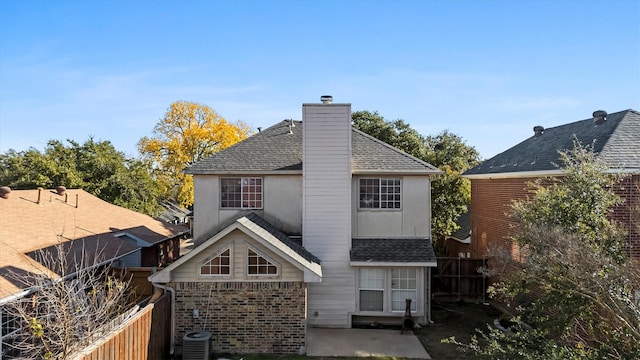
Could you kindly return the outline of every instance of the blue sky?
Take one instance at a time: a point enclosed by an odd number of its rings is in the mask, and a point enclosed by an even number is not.
[[[304,1],[33,1],[1,0],[0,5],[0,153],[32,147],[42,150],[49,139],[84,141],[90,137],[111,142],[128,156],[137,156],[136,142],[148,135],[173,101],[186,100],[209,105],[229,121],[241,120],[253,127],[267,127],[286,118],[301,119],[301,104],[319,102],[320,95],[332,94],[335,102],[352,104],[352,110],[377,111],[388,120],[404,119],[425,136],[449,129],[478,149],[486,159],[533,135],[533,125],[552,126],[588,118],[595,109],[611,112],[632,108],[640,111],[640,0],[588,1],[463,1],[308,0]]]

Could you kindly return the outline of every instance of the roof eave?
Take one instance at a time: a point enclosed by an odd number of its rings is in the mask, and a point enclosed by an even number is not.
[[[190,171],[186,171],[186,169],[183,173],[193,175],[301,175],[303,170],[212,170]]]
[[[395,261],[397,262],[375,261],[350,261],[350,265],[354,267],[437,267],[437,261],[428,261],[406,262],[401,262]]]
[[[561,169],[555,169],[551,170],[530,171],[512,172],[493,173],[471,174],[463,174],[462,177],[470,179],[491,179],[514,178],[529,178],[539,177],[554,176],[563,175],[565,172]]]

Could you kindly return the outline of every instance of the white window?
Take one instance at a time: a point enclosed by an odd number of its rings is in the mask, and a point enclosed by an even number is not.
[[[411,299],[411,313],[418,312],[419,271],[415,268],[394,268],[390,269],[376,268],[360,268],[358,274],[359,278],[358,282],[359,286],[359,311],[392,312],[404,312],[406,309],[406,299]]]
[[[392,299],[392,311],[406,311],[406,299],[411,299],[411,311],[416,311],[417,301],[417,286],[416,269],[412,268],[400,268],[396,269],[392,269],[392,283],[391,287]]]
[[[359,289],[360,295],[360,311],[383,311],[384,287],[384,269],[364,268],[360,270]]]
[[[230,249],[226,249],[226,250],[202,264],[200,268],[200,275],[207,276],[226,276],[230,275],[231,266],[230,261],[231,260],[230,253]]]
[[[359,181],[359,209],[401,209],[401,182],[399,178],[361,178]]]
[[[269,275],[278,275],[278,267],[273,263],[253,250],[248,248],[247,257],[247,274],[252,276]]]
[[[221,178],[220,186],[221,192],[220,196],[221,200],[221,208],[227,208],[252,209],[261,209],[263,205],[262,201],[263,189],[263,182],[262,178],[243,177],[241,178]]]

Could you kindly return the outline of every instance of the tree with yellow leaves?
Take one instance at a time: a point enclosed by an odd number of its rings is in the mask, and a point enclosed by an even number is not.
[[[182,170],[190,164],[203,159],[246,138],[250,133],[249,127],[242,122],[230,123],[220,116],[209,106],[187,101],[178,101],[171,104],[164,116],[155,126],[153,132],[154,136],[150,138],[144,137],[138,142],[138,148],[141,155],[154,163],[158,182],[162,188],[162,193],[168,197],[176,199],[181,205],[187,207],[192,205],[194,200],[193,180],[191,175],[184,174]]]

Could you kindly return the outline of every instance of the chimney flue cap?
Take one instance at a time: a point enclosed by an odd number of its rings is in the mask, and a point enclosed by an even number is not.
[[[330,95],[322,95],[320,98],[321,102],[324,104],[328,104],[332,103],[333,99],[334,98]]]
[[[598,125],[602,123],[607,120],[606,119],[607,115],[608,115],[606,111],[602,110],[598,110],[593,112],[593,119],[595,124]]]
[[[11,188],[8,186],[4,186],[0,187],[0,197],[6,199],[8,199],[11,192]]]
[[[539,137],[540,136],[544,133],[544,127],[539,125],[538,126],[534,126],[533,129],[535,137]]]

